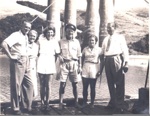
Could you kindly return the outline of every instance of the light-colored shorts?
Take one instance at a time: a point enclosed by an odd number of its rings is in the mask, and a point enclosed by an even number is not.
[[[88,78],[92,78],[95,79],[96,77],[96,75],[100,69],[100,64],[98,63],[99,64],[89,63],[85,63],[83,64],[82,73],[82,77]]]
[[[77,82],[81,81],[81,74],[78,74],[78,62],[73,60],[71,61],[70,61],[63,63],[60,67],[60,81],[62,82],[66,82],[69,77],[70,82]]]

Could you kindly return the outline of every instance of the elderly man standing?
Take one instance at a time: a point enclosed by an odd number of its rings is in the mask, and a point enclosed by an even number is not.
[[[102,46],[102,52],[104,55],[105,64],[105,68],[108,85],[110,96],[110,100],[108,106],[105,108],[110,109],[114,109],[114,113],[123,113],[124,111],[124,104],[125,86],[125,75],[124,75],[128,70],[128,57],[129,55],[127,45],[124,36],[123,36],[115,32],[116,27],[115,23],[108,23],[107,28],[108,34],[109,34],[104,40]]]
[[[80,76],[81,68],[81,49],[79,41],[76,38],[75,40],[74,34],[76,30],[76,27],[72,24],[67,24],[65,27],[66,38],[59,41],[60,48],[61,52],[59,56],[61,64],[60,73],[60,89],[59,89],[60,109],[64,108],[63,107],[63,97],[65,90],[66,82],[68,78],[72,84],[73,89],[73,93],[75,100],[75,105],[76,107],[80,107],[80,105],[78,103],[78,89],[77,91],[78,82],[81,81],[81,74]]]
[[[21,26],[20,30],[13,33],[9,36],[2,42],[2,46],[6,52],[7,55],[10,59],[10,80],[11,98],[11,107],[13,111],[13,114],[17,115],[21,114],[19,103],[20,101],[21,92],[22,92],[21,88],[24,76],[31,76],[27,74],[28,68],[28,59],[27,55],[28,37],[27,35],[29,31],[31,28],[31,24],[29,22],[25,21],[24,21]]]

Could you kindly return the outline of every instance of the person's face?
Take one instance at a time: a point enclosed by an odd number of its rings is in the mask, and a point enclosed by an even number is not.
[[[54,31],[52,30],[48,30],[46,34],[46,36],[47,38],[55,36],[54,35]]]
[[[74,30],[73,30],[69,28],[67,28],[66,31],[66,37],[68,40],[73,39],[74,35]]]
[[[93,48],[95,45],[96,44],[95,37],[90,37],[89,40],[89,47]]]
[[[23,23],[23,24],[21,28],[21,30],[24,35],[28,34],[28,32],[29,32],[31,28],[31,24],[27,22]]]
[[[113,35],[114,31],[115,31],[115,27],[114,24],[108,24],[107,28],[108,34]]]
[[[36,38],[37,38],[37,34],[33,32],[31,32],[31,34],[30,32],[28,37],[29,39],[29,43],[31,43],[35,42]]]

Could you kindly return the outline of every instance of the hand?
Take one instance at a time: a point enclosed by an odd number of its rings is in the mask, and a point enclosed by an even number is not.
[[[101,74],[99,70],[96,75],[96,77],[99,77]]]
[[[122,69],[124,72],[125,74],[128,70],[128,65],[127,67],[126,65],[122,67]]]

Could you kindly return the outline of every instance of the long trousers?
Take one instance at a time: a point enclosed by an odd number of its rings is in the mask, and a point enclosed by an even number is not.
[[[112,57],[106,57],[105,62],[105,68],[106,74],[108,85],[110,96],[110,100],[109,105],[111,105],[118,108],[124,108],[124,103],[125,87],[125,82],[124,78],[125,76],[122,72],[122,61],[119,55]]]
[[[20,109],[20,101],[23,101],[22,96],[22,94],[27,94],[31,93],[29,88],[29,92],[24,93],[24,91],[22,91],[22,86],[23,80],[25,83],[24,78],[24,77],[29,78],[31,78],[30,74],[28,70],[29,70],[28,57],[24,56],[21,56],[19,60],[15,61],[17,60],[10,60],[10,89],[11,93],[10,91],[11,95],[11,108],[15,111],[21,110]]]

